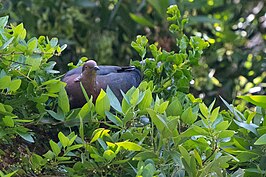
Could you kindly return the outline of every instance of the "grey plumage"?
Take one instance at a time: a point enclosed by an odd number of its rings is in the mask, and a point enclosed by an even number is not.
[[[140,83],[142,78],[139,70],[132,66],[123,67],[115,66],[97,66],[97,62],[90,60],[85,63],[83,67],[79,67],[74,69],[67,72],[62,80],[62,81],[67,83],[66,90],[68,94],[71,108],[82,107],[86,102],[85,98],[80,87],[80,83],[77,81],[81,81],[86,91],[89,96],[93,96],[94,103],[99,94],[101,89],[106,90],[108,85],[121,103],[123,97],[120,90],[127,92],[132,86],[137,87]]]

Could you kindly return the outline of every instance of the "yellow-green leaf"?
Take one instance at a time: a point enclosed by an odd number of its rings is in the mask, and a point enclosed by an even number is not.
[[[104,90],[101,89],[99,96],[98,96],[96,101],[95,108],[96,111],[100,116],[105,117],[105,111],[109,111],[110,109],[110,102],[107,95],[104,91]]]

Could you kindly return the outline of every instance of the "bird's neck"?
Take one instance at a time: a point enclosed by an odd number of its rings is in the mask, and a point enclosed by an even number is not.
[[[88,76],[86,76],[86,75],[82,77],[81,81],[83,85],[83,86],[88,94],[88,95],[92,95],[94,96],[96,94],[97,90],[97,84],[96,77],[96,73]]]

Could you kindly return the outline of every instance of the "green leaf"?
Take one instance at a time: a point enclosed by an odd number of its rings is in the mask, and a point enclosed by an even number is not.
[[[126,122],[132,121],[130,120],[134,119],[134,111],[131,109],[127,111],[123,119],[122,119],[124,127],[126,124],[128,123]]]
[[[144,36],[142,36],[138,35],[135,43],[134,40],[131,44],[131,45],[138,53],[141,57],[143,60],[146,54],[146,46],[148,42],[148,39]]]
[[[9,86],[9,90],[12,92],[14,92],[20,88],[21,84],[21,79],[15,79],[13,80],[12,80]]]
[[[48,159],[51,160],[55,157],[55,154],[50,150],[46,152],[43,156]]]
[[[122,120],[118,117],[114,115],[108,111],[105,111],[105,113],[108,119],[114,123],[116,125],[120,127],[124,126],[123,125],[123,124]]]
[[[196,165],[196,161],[194,156],[191,156],[190,159],[190,171],[194,177],[195,175],[196,177],[197,172]]]
[[[228,121],[224,121],[220,122],[217,126],[216,124],[215,130],[219,130],[217,131],[222,130],[226,130],[229,126],[229,125]]]
[[[139,145],[135,143],[131,142],[130,142],[124,141],[126,142],[119,142],[115,143],[117,146],[122,147],[127,150],[132,151],[141,151],[142,149],[143,148]]]
[[[232,130],[224,130],[219,133],[218,138],[222,138],[220,139],[231,137],[233,136],[235,132]]]
[[[251,95],[249,96],[238,96],[239,98],[244,99],[244,100],[253,104],[257,106],[259,106],[263,108],[266,108],[266,95]]]
[[[68,146],[69,141],[68,137],[67,137],[61,132],[59,132],[58,135],[58,137],[61,143],[64,148],[67,146]]]
[[[47,160],[44,160],[41,156],[34,153],[33,153],[31,157],[32,168],[35,169],[39,168],[43,165],[45,165],[46,161]]]
[[[103,128],[98,128],[100,129],[96,129],[93,133],[93,136],[90,142],[91,143],[97,141],[98,138],[102,138],[104,136],[109,136],[108,132],[111,130],[106,130]]]
[[[56,47],[56,46],[58,43],[58,39],[56,38],[52,38],[50,41],[51,48],[52,47]]]
[[[140,15],[136,15],[132,13],[130,13],[130,17],[136,22],[144,26],[147,26],[153,28],[154,26],[155,25],[144,17]]]
[[[61,52],[67,48],[67,44],[63,44],[65,45],[62,45],[60,49],[62,50],[59,52]]]
[[[72,132],[72,133],[68,135],[69,140],[68,145],[69,146],[71,146],[76,139],[77,137],[78,136],[73,133],[75,132]]]
[[[117,111],[121,113],[122,113],[122,109],[121,105],[119,101],[112,91],[109,87],[110,86],[107,86],[106,93],[110,101],[110,105]]]
[[[169,5],[169,1],[167,0],[148,0],[149,4],[155,9],[156,9],[157,13],[163,18],[165,18],[166,13],[165,15],[165,13]]]
[[[64,114],[63,114],[59,112],[57,113],[51,110],[46,110],[53,118],[59,121],[64,121],[65,119],[65,118]]]
[[[215,121],[219,114],[220,107],[215,108],[212,112],[210,117],[210,121],[213,122]]]
[[[241,116],[237,114],[237,112],[233,106],[228,104],[226,101],[227,100],[225,100],[221,97],[220,97],[223,102],[230,111],[231,112],[235,115],[234,116],[239,120],[237,121],[242,121],[241,117],[239,117]]]
[[[66,152],[69,152],[83,147],[85,145],[81,144],[78,144],[70,146],[67,147]]]
[[[146,152],[141,152],[134,156],[132,160],[143,161],[147,159],[156,159],[158,157],[156,153],[151,151],[144,151]]]
[[[28,49],[28,51],[32,53],[37,47],[38,43],[38,41],[36,37],[31,38],[27,43]]]
[[[208,118],[209,114],[207,106],[203,103],[200,103],[199,106],[200,110],[202,114],[205,118]]]
[[[87,103],[84,104],[80,110],[78,114],[79,114],[79,116],[83,119],[87,117],[92,109],[92,103],[87,102]]]
[[[70,110],[70,108],[68,96],[66,91],[63,86],[62,88],[61,86],[60,92],[59,90],[58,101],[58,105],[65,114],[69,112]]]
[[[181,120],[185,123],[190,125],[194,123],[197,119],[197,113],[193,113],[192,110],[192,109],[193,108],[189,107],[182,113],[181,118]]]
[[[4,43],[0,48],[0,50],[4,50],[5,49],[13,42],[14,38],[13,36],[12,38],[11,38]]]
[[[202,50],[208,47],[209,45],[209,43],[204,41],[203,39],[197,36],[193,36],[190,38],[190,42],[189,43],[192,48],[196,50]]]
[[[123,96],[122,105],[122,110],[124,114],[126,114],[130,108],[130,102],[128,96],[122,92],[121,92]]]
[[[134,106],[136,105],[139,99],[139,90],[137,87],[133,93],[132,93],[130,101],[130,104]]]
[[[56,156],[58,156],[61,151],[61,149],[58,145],[57,143],[56,143],[52,140],[50,140],[49,143],[51,148],[55,155]]]
[[[265,145],[266,143],[266,134],[262,135],[262,136],[258,138],[254,144],[255,145]]]
[[[243,127],[243,128],[252,132],[256,135],[258,135],[256,128],[260,127],[258,126],[257,125],[252,123],[248,124],[244,122],[239,122],[241,121],[234,120],[234,121],[238,126]]]
[[[2,16],[4,17],[0,17],[0,28],[3,29],[5,29],[3,28],[7,25],[9,16]]]
[[[20,25],[15,26],[11,24],[10,23],[12,30],[13,28],[13,35],[17,37],[19,39],[24,40],[26,36],[26,29],[25,31],[23,23],[18,24]]]
[[[183,146],[179,145],[178,147],[180,152],[182,156],[188,165],[189,163],[190,165],[190,160],[191,158],[188,152]]]
[[[101,89],[100,93],[96,100],[95,109],[97,113],[98,114],[103,117],[105,117],[105,111],[109,111],[110,109],[110,102],[108,98],[108,97],[104,91],[104,90]]]
[[[259,156],[258,154],[250,151],[240,151],[240,153],[235,157],[241,162],[249,162],[249,161],[257,159]]]
[[[36,56],[26,56],[26,59],[25,64],[31,66],[31,70],[33,71],[37,71],[36,70],[40,69],[41,61],[42,61],[42,57],[38,55],[34,55]]]
[[[106,160],[110,161],[114,159],[116,156],[116,154],[111,150],[106,150],[105,152],[104,150],[103,156]]]
[[[153,110],[148,108],[147,110],[150,116],[152,121],[155,125],[158,130],[159,130],[162,135],[162,136],[167,137],[171,136],[171,132],[166,122],[163,118],[156,114],[157,113]]]
[[[18,131],[17,133],[18,133],[20,137],[21,137],[25,140],[29,142],[34,143],[34,140],[31,134],[27,132],[22,132]]]
[[[11,76],[5,75],[7,76],[5,76],[1,78],[0,79],[0,89],[4,89],[8,88],[11,82]]]
[[[64,157],[57,157],[55,158],[59,161],[67,161],[71,159],[71,157],[66,157],[62,156]]]
[[[180,116],[182,113],[183,108],[179,100],[176,98],[177,99],[173,99],[175,100],[171,102],[169,106],[168,106],[166,110],[167,116]]]
[[[185,137],[190,137],[196,135],[208,135],[209,133],[207,131],[200,127],[195,125],[194,123],[193,125],[189,127],[186,131],[181,134],[180,136]]]
[[[157,112],[158,110],[158,113],[164,113],[168,106],[169,102],[170,101],[166,101],[161,104],[160,103],[160,107],[159,105]]]
[[[2,119],[5,125],[9,127],[14,127],[14,121],[12,117],[10,116],[4,116],[6,117],[2,117],[4,118]]]
[[[200,166],[201,168],[202,166],[202,160],[197,150],[195,148],[193,152],[194,154],[194,156],[196,160]]]
[[[142,100],[138,105],[138,108],[143,111],[146,111],[146,108],[149,108],[153,100],[152,95],[152,93],[150,89],[149,89],[144,92],[144,96]]]

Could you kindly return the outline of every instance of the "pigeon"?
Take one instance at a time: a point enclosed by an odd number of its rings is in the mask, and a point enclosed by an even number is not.
[[[80,83],[81,82],[86,91],[87,95],[93,97],[93,102],[95,102],[102,88],[105,92],[108,85],[114,94],[118,99],[121,102],[123,98],[121,91],[125,93],[132,87],[138,87],[142,79],[141,73],[138,69],[133,66],[127,66],[123,67],[117,66],[98,66],[94,60],[88,60],[83,66],[73,69],[67,72],[63,78],[62,81],[66,83],[66,87],[65,88],[67,92],[69,99],[71,109],[75,108],[79,108],[83,106],[86,102],[86,100],[81,88]]]

